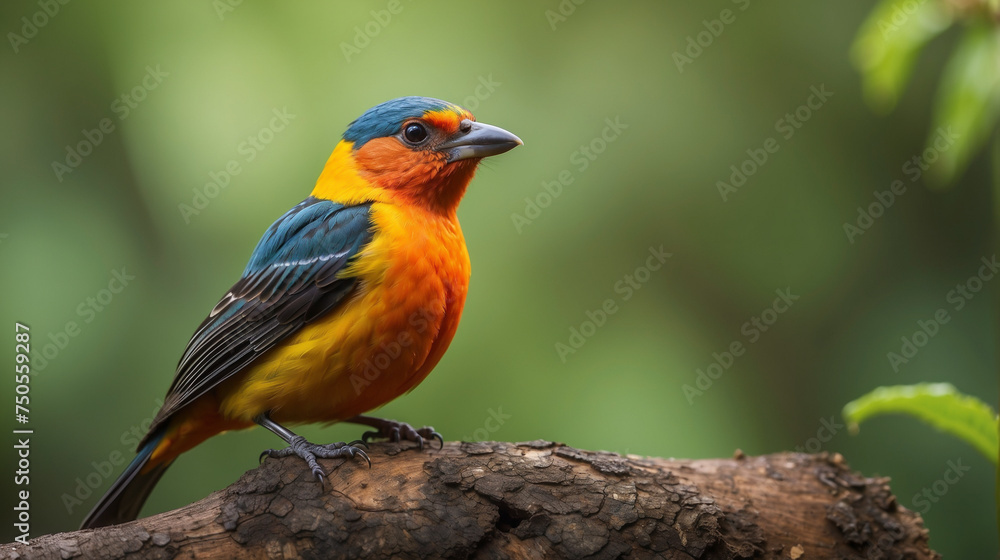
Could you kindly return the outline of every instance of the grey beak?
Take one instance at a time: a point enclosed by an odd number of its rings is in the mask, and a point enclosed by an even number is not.
[[[439,145],[436,149],[447,154],[449,163],[461,160],[487,157],[504,153],[523,143],[517,136],[501,128],[487,124],[465,120],[458,131],[450,139]]]

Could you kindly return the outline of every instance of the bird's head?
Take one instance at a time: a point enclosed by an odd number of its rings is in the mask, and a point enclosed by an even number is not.
[[[425,206],[437,211],[454,212],[481,159],[506,152],[522,143],[518,137],[498,127],[477,122],[470,112],[456,105],[433,98],[410,96],[385,102],[370,109],[350,124],[327,163],[312,195],[345,203],[362,202],[367,200],[404,201]]]

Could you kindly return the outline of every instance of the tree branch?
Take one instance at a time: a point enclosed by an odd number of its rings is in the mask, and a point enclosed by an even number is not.
[[[538,440],[526,443],[448,443],[443,450],[416,451],[393,444],[373,444],[371,470],[362,462],[324,461],[331,483],[323,487],[312,478],[304,463],[295,457],[266,461],[229,487],[189,506],[118,526],[44,536],[25,545],[11,544],[0,546],[0,557],[41,559],[96,558],[145,559],[179,557],[216,558],[679,558],[727,559],[738,558],[880,558],[934,559],[919,515],[898,505],[884,478],[866,478],[851,472],[839,455],[780,454],[707,460],[670,460],[585,451]]]

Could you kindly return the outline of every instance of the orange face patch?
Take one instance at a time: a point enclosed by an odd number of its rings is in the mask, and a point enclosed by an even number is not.
[[[371,140],[354,153],[354,160],[359,173],[363,178],[415,203],[454,211],[474,172],[477,162],[473,160],[460,161],[449,165],[444,154],[431,150],[412,150],[395,137],[386,137]]]
[[[392,189],[411,189],[420,184],[434,179],[446,164],[445,156],[434,151],[412,150],[393,136],[371,140],[355,153],[354,158],[363,176],[378,183],[384,187]]]

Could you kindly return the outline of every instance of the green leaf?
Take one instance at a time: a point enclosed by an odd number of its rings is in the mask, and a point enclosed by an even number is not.
[[[972,445],[994,463],[998,462],[998,422],[996,414],[988,404],[974,397],[961,394],[952,385],[945,383],[881,387],[847,404],[842,411],[851,431],[856,432],[861,422],[875,415],[894,413],[910,414],[941,430],[956,436]]]
[[[949,27],[953,22],[951,11],[941,2],[934,0],[915,2],[911,0],[884,0],[876,6],[860,29],[851,48],[852,59],[862,74],[864,92],[869,105],[877,112],[887,112],[894,107],[906,84],[917,56],[925,44]]]
[[[947,64],[937,96],[934,120],[934,128],[928,143],[927,154],[933,148],[940,150],[940,160],[930,166],[930,177],[937,186],[943,186],[952,182],[964,169],[990,136],[996,123],[1000,107],[1000,34],[990,25],[979,24],[968,29]],[[958,135],[953,144],[942,150],[933,143],[949,128]]]

